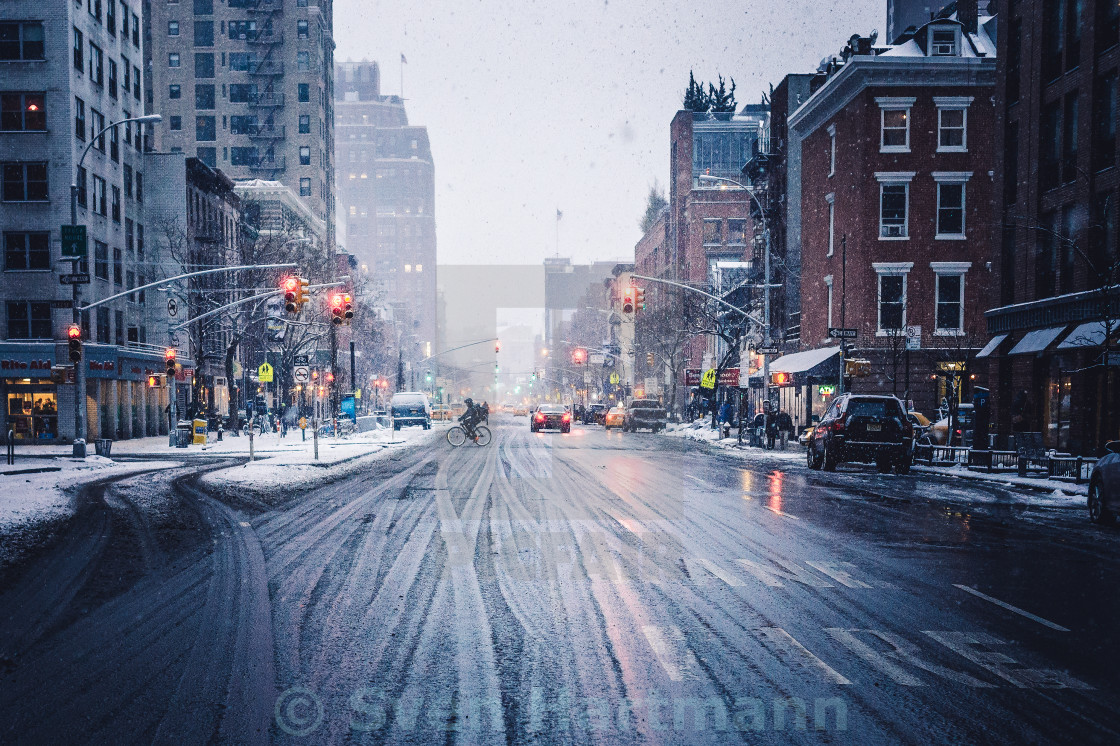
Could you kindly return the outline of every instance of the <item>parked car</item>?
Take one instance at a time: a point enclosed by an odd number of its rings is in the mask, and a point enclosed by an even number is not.
[[[420,425],[426,430],[431,428],[431,407],[427,395],[422,392],[398,392],[393,395],[390,404],[390,410],[394,430],[400,430],[402,426],[413,425]]]
[[[599,403],[593,403],[586,408],[583,420],[584,424],[597,424],[602,425],[605,423],[605,419],[608,408],[605,404]]]
[[[604,427],[608,430],[612,428],[622,428],[625,421],[625,409],[621,406],[616,406],[609,409],[604,416]]]
[[[1110,441],[1105,446],[1106,453],[1096,463],[1091,474],[1087,502],[1089,517],[1092,522],[1104,525],[1109,525],[1115,522],[1116,516],[1120,509],[1120,441]]]
[[[974,405],[967,403],[963,403],[958,406],[956,429],[953,440],[955,445],[972,445]],[[935,445],[949,445],[949,418],[946,414],[929,427],[927,433],[921,437],[926,438]]]
[[[559,430],[563,433],[569,433],[571,428],[571,413],[563,405],[553,405],[545,404],[537,408],[530,421],[531,432],[537,432],[547,429]]]
[[[518,405],[513,408],[512,412],[513,416],[528,416],[530,412],[529,408],[522,405]]]
[[[635,432],[639,429],[648,429],[655,433],[663,429],[667,423],[667,413],[663,406],[655,399],[634,399],[625,410],[623,429],[625,431]]]
[[[908,473],[912,462],[913,427],[907,418],[900,401],[892,396],[845,394],[833,401],[809,438],[807,452],[807,462],[810,469],[834,470],[838,464],[845,462],[874,462],[881,473],[887,473],[893,468],[900,474]]]

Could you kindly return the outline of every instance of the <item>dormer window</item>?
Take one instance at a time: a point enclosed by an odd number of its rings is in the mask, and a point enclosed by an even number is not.
[[[954,26],[948,26],[938,27],[934,26],[929,28],[929,35],[928,52],[929,56],[958,56],[958,28]]]

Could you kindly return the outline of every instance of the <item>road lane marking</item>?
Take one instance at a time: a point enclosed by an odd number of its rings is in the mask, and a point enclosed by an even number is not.
[[[778,569],[745,559],[736,559],[742,566],[764,584],[771,587],[784,587],[783,580],[794,581],[811,587],[824,588],[831,588],[835,586],[814,576],[800,568],[794,563],[775,558],[772,563],[779,565],[785,569]]]
[[[791,515],[782,511],[782,510],[769,506],[764,506],[768,510],[776,514],[789,518],[796,520],[800,520],[797,516]]]
[[[915,644],[884,630],[862,629],[825,628],[824,631],[854,654],[901,686],[923,686],[924,682],[901,665],[906,664],[955,682],[977,688],[991,688],[995,685],[977,679],[966,673],[952,670],[929,662],[919,657],[920,648]],[[857,637],[857,633],[876,638],[889,646],[889,650],[876,649]]]
[[[663,629],[653,625],[647,625],[642,627],[643,632],[650,646],[671,681],[680,681],[695,678],[695,671],[698,666],[692,652],[687,646],[682,632],[674,626],[668,625]]]
[[[1038,669],[1023,667],[1014,659],[1001,653],[983,649],[978,646],[993,647],[997,645],[1006,645],[1006,642],[983,633],[972,634],[958,631],[927,631],[923,633],[978,666],[1019,688],[1078,689],[1086,690],[1094,688],[1064,672],[1053,669]]]
[[[1070,630],[1062,626],[1000,600],[987,595],[971,587],[961,584],[953,584],[955,587],[998,606],[1032,620],[1042,625],[1057,631],[1065,632],[1069,632]]]
[[[777,649],[795,652],[806,661],[821,671],[834,683],[840,685],[851,685],[851,681],[831,667],[806,648],[787,631],[780,627],[761,627],[759,631],[768,643]]]
[[[742,581],[729,573],[721,567],[710,560],[702,558],[690,558],[690,561],[700,565],[717,578],[732,587],[740,587],[744,585]]]
[[[846,562],[814,562],[806,561],[805,564],[849,588],[870,588],[874,586],[856,579],[851,576],[843,567],[855,568],[854,564]]]

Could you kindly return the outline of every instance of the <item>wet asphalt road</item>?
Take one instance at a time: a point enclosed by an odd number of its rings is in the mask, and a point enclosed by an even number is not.
[[[441,437],[343,480],[275,504],[215,499],[198,489],[190,470],[90,489],[78,519],[50,550],[0,578],[0,742],[563,743],[1120,743],[1120,531],[1088,526],[1083,509],[1027,509],[1012,504],[1001,488],[915,474],[905,478],[852,467],[831,475],[764,458],[737,459],[677,438],[576,427],[571,434],[530,434],[524,418],[494,421],[494,443],[452,450]],[[170,507],[157,522],[145,511],[157,491]],[[978,507],[965,493],[978,490],[988,499]]]

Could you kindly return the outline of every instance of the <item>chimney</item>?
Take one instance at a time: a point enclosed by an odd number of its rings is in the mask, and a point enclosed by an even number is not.
[[[958,0],[957,5],[957,10],[958,20],[963,26],[966,33],[975,34],[978,29],[978,0]]]

